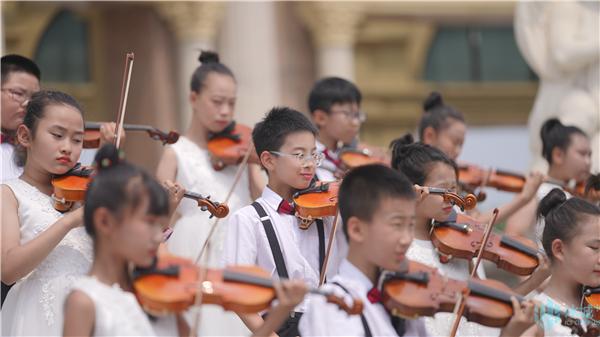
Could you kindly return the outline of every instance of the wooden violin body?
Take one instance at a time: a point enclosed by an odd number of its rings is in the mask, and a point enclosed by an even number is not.
[[[82,167],[77,164],[76,166],[64,175],[59,176],[52,179],[51,182],[54,191],[52,197],[55,209],[61,212],[65,212],[71,209],[74,203],[83,201],[86,193],[87,187],[90,181],[90,176],[93,170],[90,168]]]
[[[224,163],[240,163],[246,151],[249,151],[252,137],[252,130],[247,126],[238,123],[232,122],[225,130],[217,134],[211,135],[208,142],[207,147],[212,156],[213,169],[217,170],[221,170],[226,166]]]
[[[442,276],[436,269],[414,261],[406,261],[406,268],[400,272],[393,272],[383,271],[382,276],[382,297],[384,306],[394,315],[407,318],[414,318],[420,316],[431,316],[439,312],[452,312],[463,293],[466,298],[463,316],[469,321],[492,327],[502,327],[506,325],[514,314],[511,300],[512,296],[522,303],[525,299],[513,291],[506,285],[498,281],[474,279],[467,281],[459,281]],[[565,312],[549,308],[543,312],[554,315],[561,319],[561,324],[571,329],[572,333],[581,336],[597,336],[598,328],[588,324],[584,330],[584,324],[580,319],[571,317]]]
[[[303,229],[307,229],[314,220],[329,216],[335,216],[337,212],[338,196],[338,192],[340,185],[339,181],[328,182],[327,183],[319,182],[314,186],[308,188],[308,189],[296,192],[293,197],[296,211],[296,216],[301,219],[300,227]]]
[[[442,222],[434,222],[430,234],[431,240],[436,249],[440,253],[442,262],[447,262],[451,257],[470,259],[476,257],[480,249],[485,230],[485,226],[469,216],[462,214],[452,214],[448,221]],[[537,245],[532,241],[524,237],[504,235],[492,233],[483,252],[483,258],[493,262],[500,268],[519,275],[530,275],[539,265]]]
[[[134,274],[134,289],[139,302],[146,311],[154,315],[182,312],[194,304],[199,289],[202,297],[201,304],[215,304],[220,306],[224,309],[240,313],[256,313],[267,309],[275,298],[276,294],[269,273],[256,266],[230,266],[224,269],[206,269],[206,277],[201,277],[202,270],[187,259],[166,255],[158,258],[154,265],[149,268],[137,268]],[[311,293],[318,293],[326,296],[328,302],[336,304],[343,310],[350,314],[357,314],[362,312],[362,302],[355,300],[354,305],[348,306],[345,301],[331,294],[323,293],[317,289],[312,289]]]
[[[378,158],[372,155],[368,149],[345,149],[340,152],[339,157],[341,164],[344,169],[352,169],[361,166],[372,164],[380,164],[390,166],[387,162],[381,158]]]
[[[177,142],[180,135],[174,131],[170,131],[166,133],[151,126],[146,125],[128,124],[123,124],[123,129],[127,131],[146,131],[151,138],[162,142],[164,144],[173,144]],[[101,123],[97,122],[85,122],[85,130],[83,144],[83,148],[98,148],[100,144],[100,131]]]

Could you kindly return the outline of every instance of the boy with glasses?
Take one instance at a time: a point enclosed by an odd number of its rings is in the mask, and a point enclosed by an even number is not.
[[[239,210],[230,217],[226,237],[223,257],[226,265],[244,264],[257,265],[282,279],[301,279],[309,286],[314,287],[318,286],[326,248],[326,243],[332,228],[332,218],[328,217],[314,222],[306,229],[301,229],[299,225],[300,221],[295,215],[292,197],[295,192],[309,187],[315,174],[315,170],[322,161],[322,155],[317,151],[315,139],[317,131],[313,124],[300,112],[287,108],[273,108],[254,129],[252,136],[261,164],[268,174],[268,183],[261,196],[254,203]],[[335,235],[334,246],[328,262],[327,277],[333,277],[337,272],[338,266],[345,255],[346,243],[340,229]],[[303,301],[290,315],[289,319],[277,332],[279,336],[298,336],[297,324],[309,302]],[[253,333],[263,323],[263,318],[256,314],[239,316]]]

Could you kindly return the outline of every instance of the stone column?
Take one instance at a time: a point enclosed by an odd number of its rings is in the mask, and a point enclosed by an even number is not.
[[[298,13],[311,31],[316,49],[318,78],[326,76],[339,76],[353,81],[355,76],[354,51],[354,45],[356,40],[357,28],[364,16],[364,3],[352,2],[348,3],[328,2],[307,2],[298,4]]]
[[[252,127],[271,107],[281,105],[280,60],[277,42],[278,29],[277,24],[277,2],[232,2],[228,4],[222,29],[219,35],[218,43],[223,62],[231,68],[237,79],[238,87],[235,119]]]
[[[219,2],[161,2],[156,4],[157,11],[165,20],[176,36],[177,40],[177,86],[179,106],[179,117],[178,124],[182,132],[187,129],[191,114],[191,108],[189,103],[190,81],[193,72],[199,64],[198,58],[201,50],[215,50],[215,40],[219,25],[223,16],[224,4]]]

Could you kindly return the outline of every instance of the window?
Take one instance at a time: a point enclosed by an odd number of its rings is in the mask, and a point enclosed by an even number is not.
[[[90,81],[90,77],[88,47],[88,27],[86,22],[72,12],[64,9],[55,16],[42,36],[35,54],[35,60],[42,70],[43,80],[50,82],[69,82],[82,83]]]
[[[424,77],[426,81],[443,82],[453,81],[458,82],[490,82],[513,81],[537,81],[536,77],[522,57],[516,43],[512,27],[440,27],[430,48]]]

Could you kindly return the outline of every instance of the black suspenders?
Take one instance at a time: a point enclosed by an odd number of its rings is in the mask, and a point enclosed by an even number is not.
[[[289,276],[282,253],[281,248],[275,233],[271,220],[260,203],[254,201],[252,205],[258,214],[263,225],[273,256],[277,272],[280,278],[285,279],[289,278]],[[319,239],[319,274],[322,270],[325,254],[325,237],[323,221],[319,219],[316,222]]]
[[[360,313],[361,320],[365,334],[365,337],[372,337],[372,333],[369,326],[365,316],[363,312]],[[339,287],[345,292],[350,295],[352,295],[346,288],[339,283],[338,282],[334,282],[332,283],[336,285]]]

